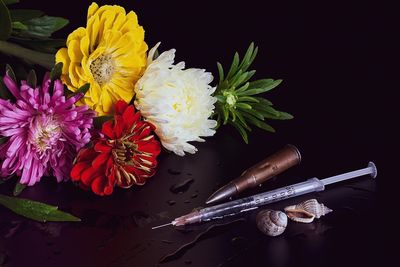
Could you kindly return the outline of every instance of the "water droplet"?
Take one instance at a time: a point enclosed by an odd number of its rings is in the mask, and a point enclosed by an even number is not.
[[[195,181],[191,178],[190,178],[179,182],[174,185],[170,187],[170,191],[173,193],[181,193],[185,192],[189,189],[190,185]]]
[[[192,199],[197,197],[199,195],[196,193],[192,194],[191,197]]]
[[[172,175],[177,175],[181,174],[181,171],[178,170],[168,169],[168,173]]]
[[[192,264],[192,261],[190,260],[186,260],[185,263],[186,264],[188,265]]]
[[[168,205],[172,206],[176,204],[176,201],[172,200],[168,200],[167,203]]]
[[[189,176],[192,176],[192,173],[185,173]]]
[[[175,242],[168,240],[161,240],[162,243],[171,244]]]
[[[185,201],[183,202],[187,204],[191,202],[189,200],[185,200]]]

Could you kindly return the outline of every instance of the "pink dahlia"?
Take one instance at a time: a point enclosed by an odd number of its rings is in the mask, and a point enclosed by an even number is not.
[[[69,174],[71,170],[73,161],[79,149],[89,142],[91,136],[89,130],[92,126],[95,113],[89,110],[87,106],[75,106],[75,103],[84,95],[80,94],[67,98],[64,95],[63,85],[59,79],[55,81],[52,95],[49,91],[50,83],[49,74],[46,74],[41,87],[32,88],[23,80],[20,87],[7,75],[3,79],[5,84],[15,98],[15,104],[0,98],[0,135],[9,139],[0,146],[0,177],[6,177],[14,174],[21,176],[20,183],[24,184],[33,185],[40,180],[42,176],[54,175],[58,182],[69,179]]]

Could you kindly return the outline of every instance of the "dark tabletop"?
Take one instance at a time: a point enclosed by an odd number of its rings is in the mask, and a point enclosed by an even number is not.
[[[392,234],[391,221],[387,203],[396,201],[396,195],[391,192],[388,181],[396,177],[386,169],[394,142],[389,136],[391,131],[385,126],[393,122],[394,106],[390,104],[394,88],[389,80],[391,68],[389,50],[392,45],[388,38],[395,33],[390,30],[392,8],[384,4],[282,3],[255,1],[216,3],[221,1],[107,1],[135,10],[146,31],[146,39],[149,47],[162,40],[161,50],[177,48],[177,60],[184,60],[188,67],[206,68],[216,74],[215,60],[228,65],[235,50],[243,52],[253,40],[261,49],[253,67],[257,70],[256,78],[281,78],[285,81],[276,89],[266,95],[277,107],[294,114],[295,120],[270,122],[278,131],[274,134],[255,130],[250,134],[250,145],[244,144],[236,132],[228,128],[223,128],[205,143],[197,144],[198,154],[181,157],[164,151],[160,157],[158,173],[143,186],[117,191],[111,197],[99,197],[90,192],[83,191],[71,183],[57,184],[53,178],[44,179],[41,183],[23,191],[21,197],[42,201],[55,205],[83,219],[78,223],[38,223],[17,216],[0,206],[0,265],[9,266],[264,266],[385,266]],[[377,164],[379,174],[376,180],[365,177],[327,187],[326,191],[278,202],[267,207],[278,210],[306,199],[316,198],[334,211],[310,224],[289,222],[287,229],[281,236],[273,238],[263,235],[254,224],[257,210],[241,216],[184,228],[167,227],[151,231],[152,226],[164,223],[197,207],[204,206],[205,201],[214,190],[239,175],[243,170],[287,144],[295,144],[302,153],[302,163],[256,189],[245,192],[244,196],[305,180],[311,177],[321,178],[364,167],[372,160]],[[72,21],[63,34],[85,24],[87,1],[31,2],[22,0],[20,6],[44,10],[51,15],[63,15]],[[0,193],[12,194],[13,181],[0,185]],[[2,63],[10,59],[1,56]]]

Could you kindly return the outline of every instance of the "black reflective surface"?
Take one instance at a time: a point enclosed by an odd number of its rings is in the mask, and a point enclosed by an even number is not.
[[[255,41],[261,50],[254,66],[257,70],[257,77],[283,78],[284,83],[266,95],[277,107],[294,114],[295,120],[270,122],[278,131],[274,135],[256,129],[251,133],[249,146],[242,143],[238,134],[229,128],[223,129],[205,143],[197,144],[199,153],[182,157],[165,152],[160,156],[158,173],[145,186],[116,191],[111,197],[99,197],[81,190],[70,183],[57,184],[53,179],[45,179],[38,185],[24,190],[20,196],[53,204],[83,219],[81,223],[38,223],[23,219],[0,206],[0,265],[9,266],[279,266],[388,266],[392,241],[396,232],[388,207],[397,201],[391,182],[397,175],[388,171],[390,155],[396,140],[389,137],[391,132],[387,126],[393,124],[394,105],[389,104],[394,90],[390,80],[390,43],[391,8],[382,4],[366,4],[268,3],[256,1],[217,3],[213,1],[142,1],[121,3],[127,10],[134,9],[146,31],[146,38],[150,46],[161,40],[161,50],[177,48],[177,60],[185,60],[188,67],[201,67],[216,73],[215,60],[228,64],[235,50],[244,51],[250,41]],[[335,211],[309,224],[289,222],[287,229],[281,236],[273,238],[265,236],[255,226],[255,210],[243,216],[182,228],[167,227],[151,231],[152,226],[165,223],[204,204],[209,195],[253,164],[287,144],[295,144],[302,153],[302,163],[256,189],[244,193],[243,196],[302,181],[312,177],[321,178],[364,167],[373,160],[378,168],[378,177],[374,180],[364,177],[352,181],[330,186],[323,192],[303,196],[269,205],[268,208],[279,209],[309,198],[316,198]],[[88,2],[76,1],[51,3],[26,1],[20,6],[41,9],[52,15],[65,15],[72,21],[66,32],[84,24]],[[11,194],[13,183],[8,182],[0,186],[0,193]],[[10,59],[1,56],[2,63]]]

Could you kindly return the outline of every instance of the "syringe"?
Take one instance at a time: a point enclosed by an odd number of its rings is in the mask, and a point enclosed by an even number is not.
[[[157,226],[151,229],[155,229],[169,225],[178,226],[212,220],[238,214],[247,211],[252,210],[264,205],[285,199],[313,192],[323,191],[327,185],[369,174],[373,178],[377,177],[377,168],[373,162],[369,162],[368,167],[350,172],[334,176],[320,180],[317,178],[312,178],[302,182],[252,196],[236,200],[230,201],[225,203],[196,210],[190,213],[177,218],[170,223]]]

